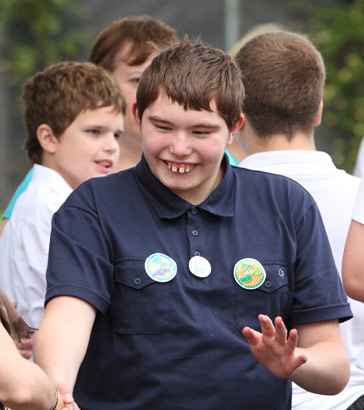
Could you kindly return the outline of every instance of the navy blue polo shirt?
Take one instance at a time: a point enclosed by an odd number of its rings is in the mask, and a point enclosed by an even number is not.
[[[74,393],[77,402],[82,410],[121,410],[125,409],[192,410],[291,409],[291,385],[289,381],[275,377],[252,356],[247,342],[240,332],[245,325],[259,330],[258,313],[283,317],[287,327],[335,319],[342,321],[351,317],[351,312],[338,275],[318,209],[312,198],[299,184],[282,176],[233,167],[224,159],[225,175],[221,183],[202,204],[194,206],[174,194],[155,178],[143,157],[136,167],[110,176],[89,180],[77,188],[54,216],[49,255],[47,300],[60,295],[71,295],[85,300],[98,310],[86,355],[79,372]],[[255,258],[264,268],[267,277],[258,289],[245,289],[235,281],[233,274],[235,263],[244,258]],[[156,253],[162,253],[175,262],[177,273],[173,279],[165,283],[154,280],[146,271],[145,259]],[[196,277],[189,269],[189,259],[196,255],[202,256],[210,262],[211,274],[204,278]]]

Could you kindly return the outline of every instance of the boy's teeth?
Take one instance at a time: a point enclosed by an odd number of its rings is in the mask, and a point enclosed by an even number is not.
[[[103,166],[108,168],[110,165],[111,164],[107,161],[100,161],[99,164]]]
[[[168,169],[175,173],[179,173],[182,174],[190,172],[191,168],[190,166],[184,167],[186,166],[179,166],[174,164],[168,163]]]

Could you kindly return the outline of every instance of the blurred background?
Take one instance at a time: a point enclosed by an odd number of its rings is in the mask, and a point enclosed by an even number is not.
[[[327,76],[325,93],[323,122],[316,131],[318,149],[326,151],[332,155],[337,166],[352,172],[361,138],[364,133],[364,0],[254,0],[40,0],[0,0],[0,212],[5,208],[14,190],[25,175],[31,165],[21,148],[25,139],[20,98],[21,86],[29,76],[51,64],[64,60],[86,61],[90,47],[100,32],[114,21],[129,15],[147,14],[163,21],[177,30],[180,38],[187,34],[192,38],[200,37],[203,41],[215,47],[229,51],[237,41],[257,24],[276,23],[286,29],[306,34],[322,53],[326,64]]]

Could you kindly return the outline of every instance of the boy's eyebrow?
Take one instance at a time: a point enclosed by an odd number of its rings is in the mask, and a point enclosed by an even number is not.
[[[219,128],[220,126],[217,124],[203,122],[201,123],[193,123],[190,128],[201,128],[214,130]],[[150,119],[148,120],[155,121],[168,125],[173,125],[173,123],[158,116],[152,115],[148,117]]]
[[[130,71],[128,74],[129,76],[134,75],[142,75],[143,73],[143,71],[141,70],[136,70],[134,71]]]
[[[97,124],[98,125],[94,124],[95,125],[90,124],[92,125],[87,125],[87,128],[90,128],[102,130],[108,129],[110,128],[109,125]],[[117,132],[123,132],[125,131],[121,128],[116,129]]]
[[[152,115],[148,116],[149,120],[154,121],[155,121],[163,123],[172,125],[172,123],[171,122],[160,117],[155,115]]]

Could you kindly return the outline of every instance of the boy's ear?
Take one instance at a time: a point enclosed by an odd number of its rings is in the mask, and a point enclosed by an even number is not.
[[[244,117],[242,113],[241,113],[238,121],[232,128],[229,138],[227,146],[228,145],[230,145],[232,143],[235,136],[238,132],[239,130],[243,125],[244,121]]]
[[[137,106],[137,102],[133,103],[132,111],[134,119],[135,119],[136,123],[140,126],[141,120],[140,122],[139,114]]]
[[[323,109],[323,101],[321,100],[317,113],[316,118],[314,124],[314,126],[316,126],[320,125],[322,117]]]
[[[57,143],[58,141],[56,137],[53,132],[52,128],[47,124],[42,124],[38,127],[37,132],[37,137],[40,144],[43,150],[48,153],[53,154],[56,152]]]

